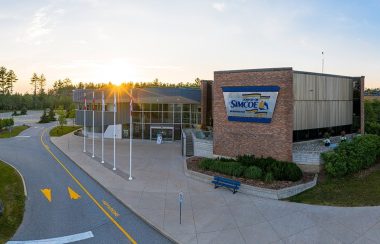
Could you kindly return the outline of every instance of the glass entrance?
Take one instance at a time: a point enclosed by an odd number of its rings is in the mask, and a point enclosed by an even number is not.
[[[174,128],[172,127],[153,127],[153,125],[150,129],[150,139],[152,140],[156,140],[159,133],[160,135],[161,133],[163,141],[173,141],[174,139]]]

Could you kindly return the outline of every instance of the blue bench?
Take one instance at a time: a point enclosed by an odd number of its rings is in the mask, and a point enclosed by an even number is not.
[[[219,187],[225,187],[229,189],[232,189],[234,195],[239,189],[241,184],[239,181],[237,181],[230,179],[218,176],[214,176],[214,178],[212,182],[215,186],[215,189]]]

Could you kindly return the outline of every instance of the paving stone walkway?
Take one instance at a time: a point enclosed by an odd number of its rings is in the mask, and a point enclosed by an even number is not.
[[[129,162],[129,140],[117,140],[117,171],[112,171],[113,153],[112,140],[105,140],[105,164],[100,163],[101,142],[97,139],[95,145],[95,158],[90,157],[92,148],[92,139],[87,139],[87,154],[83,153],[83,138],[70,134],[59,138],[52,138],[53,142],[66,154],[90,175],[118,198],[122,202],[157,228],[181,243],[325,243],[380,243],[380,207],[343,208],[307,205],[254,197],[240,193],[233,195],[230,191],[222,189],[214,189],[212,185],[192,180],[185,176],[183,166],[183,158],[181,154],[181,145],[177,142],[158,145],[150,141],[133,140],[133,180],[128,182]],[[181,190],[184,194],[184,200],[182,216],[182,224],[179,224],[179,211],[178,194]]]

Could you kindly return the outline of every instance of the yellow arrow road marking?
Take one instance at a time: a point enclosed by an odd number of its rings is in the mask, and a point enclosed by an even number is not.
[[[68,192],[70,196],[70,197],[72,200],[76,200],[82,197],[72,189],[73,188],[68,187]]]
[[[46,189],[41,189],[41,191],[45,197],[46,197],[49,202],[51,202],[51,189],[49,188],[44,188]]]
[[[40,140],[42,144],[45,148],[50,154],[61,166],[66,172],[78,185],[94,203],[110,220],[127,238],[132,244],[136,244],[137,243],[132,237],[104,208],[92,195],[80,182],[69,170],[55,155],[50,149],[47,144],[45,144],[43,140],[43,136],[46,132],[47,129],[44,129],[42,133],[41,132]]]

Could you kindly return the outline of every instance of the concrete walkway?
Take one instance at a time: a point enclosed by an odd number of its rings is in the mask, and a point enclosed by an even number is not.
[[[53,143],[57,146],[90,175],[112,193],[126,205],[157,228],[182,243],[337,243],[380,243],[380,207],[346,208],[315,206],[259,198],[239,193],[234,195],[229,191],[221,189],[215,189],[210,185],[187,178],[184,174],[180,143],[169,143],[158,145],[149,141],[134,140],[133,149],[133,180],[128,182],[129,162],[129,140],[117,141],[117,171],[112,171],[113,153],[112,140],[106,140],[105,154],[105,164],[100,164],[100,141],[96,141],[95,151],[97,156],[92,159],[92,140],[87,138],[87,154],[83,153],[83,138],[70,134],[59,138],[52,138]],[[184,192],[184,202],[182,216],[182,225],[179,224],[179,212],[178,195],[180,191]]]

